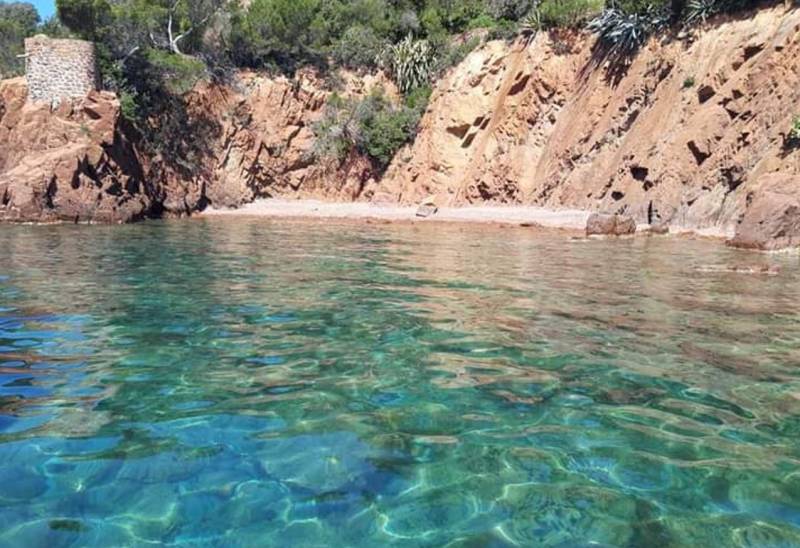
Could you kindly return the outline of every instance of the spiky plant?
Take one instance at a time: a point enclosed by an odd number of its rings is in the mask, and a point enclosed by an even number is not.
[[[520,21],[520,32],[524,35],[528,35],[528,36],[536,34],[542,27],[541,13],[537,5],[533,7],[529,13]]]
[[[666,24],[667,18],[663,12],[651,8],[642,13],[626,13],[617,8],[610,8],[594,19],[588,24],[588,29],[597,34],[602,43],[607,47],[610,54],[628,57],[637,51],[646,41],[651,34]]]
[[[688,22],[695,22],[699,21],[703,23],[709,18],[719,12],[719,6],[717,0],[689,0],[687,7],[688,14],[687,19]]]
[[[434,69],[435,57],[433,49],[427,40],[414,40],[410,35],[403,40],[386,48],[379,58],[379,64],[389,73],[401,92],[405,94],[415,89],[426,85],[430,80]]]

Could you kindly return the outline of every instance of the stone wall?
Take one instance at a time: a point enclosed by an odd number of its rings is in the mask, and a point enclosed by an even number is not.
[[[88,92],[99,88],[99,74],[97,69],[94,44],[88,41],[65,39],[52,39],[39,35],[25,40],[26,64],[26,75],[28,86],[28,97],[30,101],[59,101],[66,98],[84,98]]]

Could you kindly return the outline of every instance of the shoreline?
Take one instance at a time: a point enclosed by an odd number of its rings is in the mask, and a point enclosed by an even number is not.
[[[587,222],[593,211],[574,209],[555,210],[536,206],[512,205],[477,205],[458,207],[441,207],[436,214],[423,218],[417,216],[418,206],[387,205],[364,202],[328,202],[311,199],[260,199],[236,209],[221,209],[209,208],[197,215],[198,218],[209,217],[258,217],[280,219],[330,219],[356,221],[370,221],[410,223],[461,223],[527,227],[585,233]],[[725,241],[734,235],[722,227],[694,228],[671,226],[668,235],[692,235]],[[637,234],[649,231],[649,225],[637,225]]]
[[[327,202],[310,199],[293,200],[279,199],[261,199],[235,209],[220,209],[208,208],[196,217],[245,217],[327,219],[366,221],[429,223],[445,222],[449,223],[492,224],[539,227],[543,228],[584,231],[588,219],[592,212],[580,210],[554,210],[530,206],[517,206],[489,205],[439,208],[437,213],[425,218],[417,216],[418,206],[385,205],[363,202]]]

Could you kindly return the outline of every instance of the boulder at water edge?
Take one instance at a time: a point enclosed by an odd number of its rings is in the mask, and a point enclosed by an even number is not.
[[[770,251],[800,246],[800,181],[792,179],[791,174],[771,174],[761,178],[757,187],[758,191],[748,195],[748,205],[732,239],[729,244],[735,247]]]
[[[636,223],[634,219],[629,216],[623,215],[613,215],[594,213],[589,218],[587,222],[586,232],[588,236],[595,235],[609,235],[618,236],[632,234],[636,232]]]

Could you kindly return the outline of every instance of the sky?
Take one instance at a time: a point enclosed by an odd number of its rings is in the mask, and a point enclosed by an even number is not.
[[[55,5],[55,0],[27,0],[34,4],[37,9],[42,20],[46,19],[54,14],[55,10],[54,3]]]

